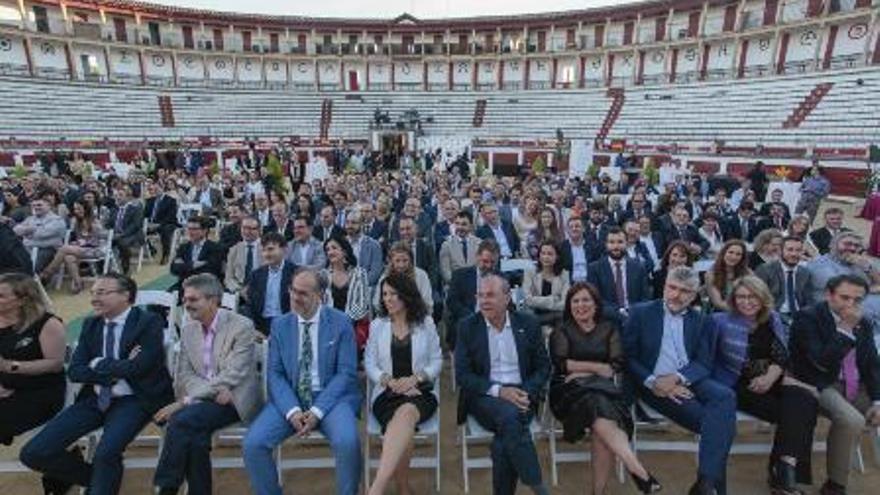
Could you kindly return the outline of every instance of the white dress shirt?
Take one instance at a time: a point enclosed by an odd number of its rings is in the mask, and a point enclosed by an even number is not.
[[[521,376],[519,368],[518,354],[509,315],[505,315],[505,325],[500,329],[496,329],[486,320],[490,361],[490,381],[493,383],[486,394],[497,397],[502,385],[517,385],[521,383]]]
[[[119,353],[122,334],[126,320],[130,312],[130,307],[113,319],[104,321],[103,330],[103,337],[101,346],[102,352],[102,356],[93,359],[89,366],[94,369],[97,364],[104,359],[121,359]],[[113,397],[120,397],[134,394],[133,391],[127,381],[123,379],[118,379],[110,390]],[[104,355],[104,351],[108,328],[107,323],[115,323],[114,332],[114,341],[113,356],[108,356]]]
[[[571,277],[573,281],[587,281],[587,275],[588,263],[584,249],[584,240],[582,239],[580,245],[575,245],[572,241],[571,245],[572,267],[572,273]]]
[[[297,313],[297,324],[299,339],[297,345],[297,356],[302,356],[302,349],[304,338],[304,324],[310,323],[309,333],[311,341],[312,352],[311,373],[312,382],[311,385],[313,398],[317,396],[321,388],[319,369],[319,353],[318,332],[321,309],[320,305],[311,319],[304,319]],[[308,410],[317,417],[319,421],[323,419],[325,412],[313,405]],[[303,410],[299,407],[294,407],[284,416],[289,420],[295,414]]]

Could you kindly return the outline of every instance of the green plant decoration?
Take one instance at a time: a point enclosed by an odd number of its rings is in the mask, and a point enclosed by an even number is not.
[[[659,171],[656,166],[652,162],[648,162],[645,166],[642,173],[648,184],[653,186],[659,184]]]
[[[18,179],[22,179],[27,176],[27,170],[21,162],[15,165],[12,171],[12,176]]]
[[[599,173],[600,169],[599,165],[593,161],[587,169],[586,173],[586,177],[593,178],[598,178]]]
[[[485,174],[488,168],[485,160],[482,156],[478,156],[475,161],[475,177],[483,177]]]
[[[532,172],[537,175],[543,174],[546,170],[546,163],[542,155],[538,155],[532,163]]]

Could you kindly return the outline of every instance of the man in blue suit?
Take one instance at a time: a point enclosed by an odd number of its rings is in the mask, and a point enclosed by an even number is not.
[[[667,276],[662,299],[633,305],[621,337],[629,373],[633,379],[637,397],[662,414],[680,425],[700,435],[698,478],[688,495],[724,495],[726,491],[725,469],[728,455],[735,434],[736,396],[731,389],[709,378],[713,365],[715,350],[716,333],[708,318],[689,308],[700,286],[698,274],[690,267],[676,267]]]
[[[119,492],[123,474],[123,451],[151,419],[154,413],[174,400],[171,378],[167,369],[163,341],[164,322],[157,315],[133,306],[138,286],[127,276],[111,273],[99,277],[90,292],[95,315],[86,319],[68,370],[70,381],[84,384],[74,403],[49,422],[21,451],[20,458],[25,465],[44,474],[43,486],[46,493],[64,494],[74,485],[88,487],[88,493],[95,495],[111,495]],[[69,446],[83,436],[100,428],[104,428],[91,463],[85,462],[77,449],[68,450]]]
[[[648,274],[643,264],[637,259],[627,256],[626,243],[626,235],[621,228],[616,226],[609,229],[605,241],[605,249],[606,255],[591,263],[588,270],[588,281],[598,288],[604,304],[610,311],[624,316],[633,304],[648,300],[651,292],[651,286],[648,280]]]
[[[357,382],[357,357],[352,323],[344,313],[320,304],[328,283],[316,270],[302,270],[295,275],[291,287],[291,305],[293,311],[273,320],[270,334],[269,359],[266,369],[268,384],[268,403],[252,424],[244,440],[244,459],[253,490],[259,495],[282,495],[272,451],[290,436],[304,437],[318,429],[329,441],[335,456],[337,495],[355,495],[358,491],[361,469],[361,453],[357,427],[357,415],[363,398]]]
[[[550,371],[550,363],[537,320],[523,313],[507,311],[510,300],[510,285],[501,275],[491,274],[480,278],[478,293],[479,311],[459,323],[459,340],[455,350],[455,369],[460,389],[458,408],[458,423],[463,424],[469,414],[483,427],[495,433],[490,449],[493,466],[493,494],[498,495],[514,495],[519,478],[536,494],[544,495],[548,493],[542,479],[540,466],[530,432],[530,424],[542,398]]]
[[[359,266],[367,272],[368,283],[370,287],[375,287],[384,269],[384,262],[381,245],[371,237],[363,234],[363,226],[361,213],[356,210],[346,215],[345,227],[347,238],[352,247]]]
[[[447,311],[445,340],[450,351],[455,349],[456,336],[459,322],[466,317],[474,313],[477,309],[477,291],[480,278],[497,270],[499,257],[498,246],[494,240],[488,239],[480,242],[477,249],[476,258],[476,265],[457,269],[453,272],[447,293],[446,305]]]

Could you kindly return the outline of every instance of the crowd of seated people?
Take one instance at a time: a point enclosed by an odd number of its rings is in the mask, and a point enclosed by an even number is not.
[[[369,410],[385,433],[379,471],[369,493],[407,492],[410,447],[416,428],[436,414],[443,347],[452,354],[459,391],[458,422],[470,417],[492,433],[493,493],[512,494],[520,481],[535,493],[547,493],[529,426],[544,402],[563,427],[563,439],[575,442],[591,434],[593,492],[605,493],[614,457],[619,458],[642,494],[658,491],[662,485],[632,451],[633,406],[638,400],[700,437],[699,467],[690,494],[727,494],[726,467],[738,410],[777,425],[767,471],[774,494],[793,495],[811,479],[810,451],[817,414],[832,419],[825,495],[847,493],[849,454],[865,422],[880,424],[880,361],[870,336],[880,315],[880,268],[864,251],[864,239],[844,225],[840,209],[827,208],[823,226],[810,230],[809,215],[791,214],[774,189],[755,191],[746,180],[734,207],[723,187],[711,191],[704,176],[657,186],[638,180],[577,179],[551,174],[521,178],[465,177],[458,169],[338,175],[281,188],[261,172],[159,170],[128,177],[4,179],[0,239],[37,256],[0,283],[0,402],[32,411],[27,424],[10,421],[0,432],[2,442],[47,423],[21,450],[22,463],[42,473],[46,493],[63,493],[72,485],[90,487],[92,493],[118,493],[123,473],[120,456],[147,422],[164,424],[167,438],[152,484],[162,493],[177,493],[185,483],[192,493],[211,493],[210,440],[212,431],[241,421],[249,428],[243,443],[246,470],[255,493],[280,494],[273,449],[288,437],[321,431],[335,454],[337,493],[354,494],[359,490],[363,460],[356,420],[364,403],[357,372],[362,366],[371,384]],[[86,321],[67,369],[68,380],[84,385],[74,404],[62,410],[57,398],[63,353],[63,324],[46,310],[33,273],[48,281],[65,266],[75,292],[84,288],[78,261],[102,255],[110,234],[121,272],[98,276],[89,291],[95,315]],[[172,287],[190,318],[179,330],[180,356],[169,373],[162,344],[164,321],[133,305],[138,287],[126,274],[138,249],[152,249],[145,236],[159,237],[160,260],[178,280]],[[268,340],[267,398],[254,389],[257,378],[255,340]],[[70,444],[97,427],[104,431],[93,458],[86,462]],[[226,292],[238,297],[240,315],[219,308]],[[178,214],[193,203],[201,213],[185,217]],[[40,400],[19,401],[29,392]]]

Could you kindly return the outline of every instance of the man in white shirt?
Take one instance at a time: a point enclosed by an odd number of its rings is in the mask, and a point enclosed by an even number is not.
[[[482,278],[478,288],[479,312],[463,319],[459,324],[459,336],[455,351],[456,374],[460,388],[458,422],[463,424],[469,415],[483,427],[494,433],[491,454],[493,465],[493,493],[497,495],[513,495],[519,479],[536,494],[543,495],[548,493],[542,480],[540,466],[530,432],[530,426],[549,376],[549,360],[540,328],[534,317],[518,312],[507,312],[510,301],[510,287],[506,279],[493,273]],[[528,356],[519,356],[520,351]]]

